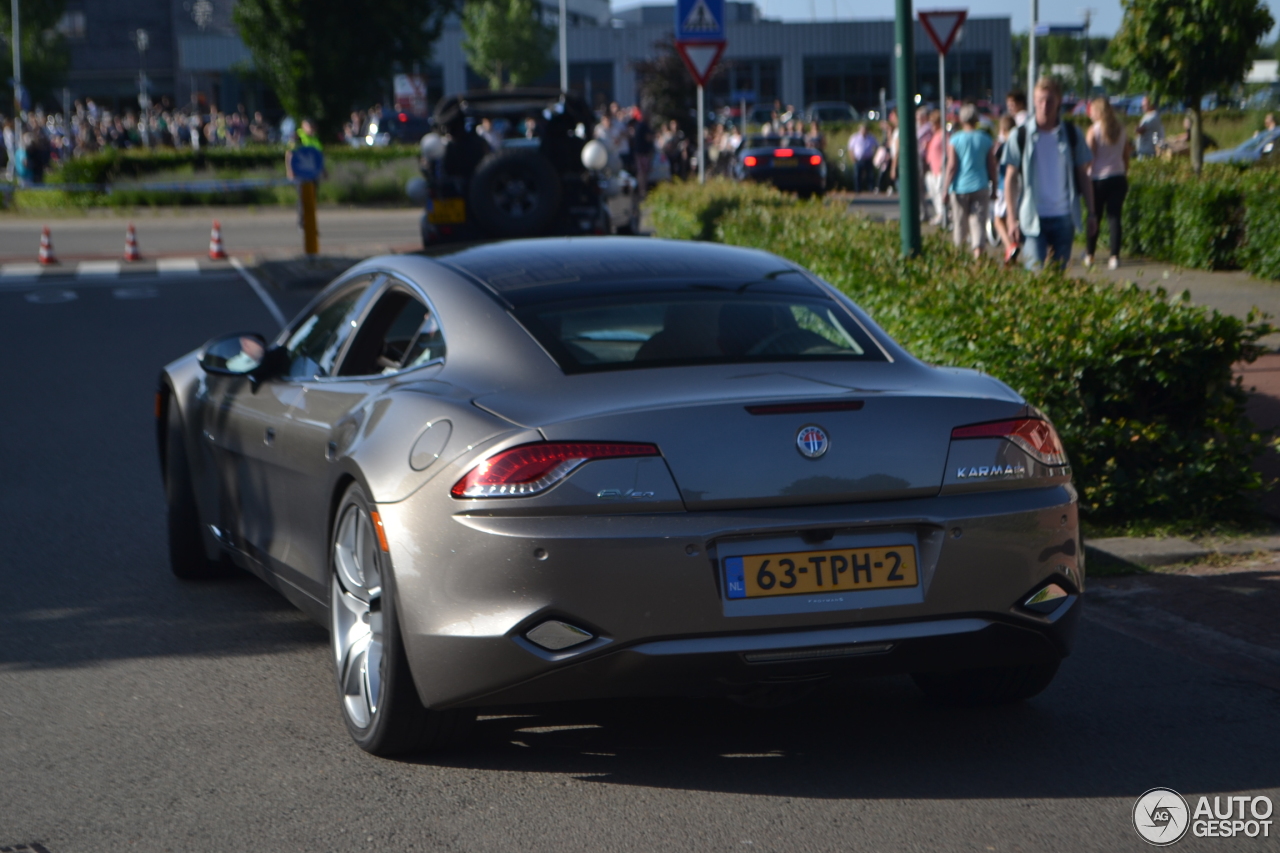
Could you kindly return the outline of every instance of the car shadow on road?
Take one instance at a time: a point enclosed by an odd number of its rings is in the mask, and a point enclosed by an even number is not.
[[[164,656],[229,656],[278,653],[305,647],[326,647],[329,634],[266,585],[246,573],[223,580],[185,583],[173,577],[162,559],[148,565],[123,567],[100,566],[100,571],[18,594],[0,597],[0,670],[87,666],[114,660]]]
[[[810,798],[1011,798],[1133,796],[1159,784],[1187,793],[1250,790],[1280,786],[1280,743],[1265,734],[1280,707],[1280,696],[1103,628],[1090,624],[1077,651],[1044,694],[1024,704],[992,708],[954,708],[928,703],[905,677],[828,683],[802,703],[772,711],[746,709],[723,700],[618,700],[492,709],[481,716],[464,750],[408,759],[413,763],[477,769],[560,774],[590,783]]]

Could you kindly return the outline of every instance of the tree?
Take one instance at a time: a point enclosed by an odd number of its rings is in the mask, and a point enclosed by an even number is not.
[[[445,17],[454,7],[453,0],[238,0],[233,15],[242,39],[251,52],[258,72],[267,81],[286,110],[296,118],[312,117],[322,138],[334,140],[353,105],[378,98],[387,88],[396,67],[407,70],[429,58],[432,44],[438,37]]]
[[[675,119],[686,134],[691,134],[696,131],[696,83],[674,46],[673,35],[653,43],[654,58],[635,63],[635,67],[639,81],[640,105],[646,113],[659,122]],[[707,84],[724,74],[725,63],[718,63]]]
[[[1170,98],[1186,104],[1191,119],[1190,138],[1193,169],[1199,174],[1203,163],[1203,140],[1201,128],[1201,98],[1208,93],[1224,90],[1243,81],[1253,51],[1275,22],[1262,0],[1122,0],[1125,16],[1115,39],[1116,58],[1131,71],[1135,80],[1158,99]]]
[[[541,21],[539,6],[534,0],[472,0],[464,5],[462,24],[465,36],[462,46],[469,63],[474,70],[488,79],[491,88],[497,89],[527,85],[537,80],[549,66],[551,47],[555,38],[554,30]]]
[[[20,0],[19,13],[21,32],[21,59],[23,84],[30,96],[32,107],[38,104],[55,105],[61,102],[60,92],[69,66],[69,53],[64,36],[56,30],[63,14],[64,1],[58,0]],[[12,109],[13,93],[11,74],[12,62],[12,24],[10,3],[0,4],[0,30],[3,46],[2,58],[5,84],[0,89],[4,102],[0,112],[8,113]]]

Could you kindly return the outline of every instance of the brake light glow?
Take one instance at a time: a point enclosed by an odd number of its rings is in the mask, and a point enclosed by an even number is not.
[[[787,148],[781,148],[779,149],[775,149],[774,154],[775,157],[784,158],[789,158],[795,155],[793,149]]]
[[[1006,438],[1043,464],[1053,466],[1066,465],[1065,452],[1056,431],[1048,421],[1034,418],[1022,418],[958,427],[952,430],[952,439]]]
[[[809,161],[811,165],[817,166],[822,164],[822,156],[816,154],[810,156]]]
[[[745,166],[750,167],[755,167],[758,163],[758,158],[754,156],[746,156],[743,161]]]
[[[498,453],[475,466],[452,487],[451,495],[456,498],[522,497],[535,495],[551,488],[582,464],[594,459],[648,456],[659,456],[656,445],[635,443],[560,442],[540,442],[515,447]]]

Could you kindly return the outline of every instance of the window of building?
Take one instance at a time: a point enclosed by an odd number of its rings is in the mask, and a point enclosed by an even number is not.
[[[804,62],[804,88],[806,105],[821,101],[840,101],[850,103],[861,112],[878,107],[880,100],[880,90],[884,89],[888,93],[891,89],[891,58],[887,55],[856,55],[825,57],[805,57]]]
[[[992,55],[988,52],[954,52],[948,55],[946,62],[946,80],[949,97],[965,100],[990,99],[993,86]],[[933,53],[917,54],[917,91],[926,100],[935,102],[939,100],[938,84],[939,80],[937,55]]]
[[[69,10],[64,12],[56,26],[57,31],[70,41],[78,41],[84,39],[86,32],[86,17],[84,11],[74,10]]]
[[[600,109],[613,100],[614,86],[614,64],[610,62],[571,62],[568,68],[570,90],[580,95],[595,109]],[[558,85],[558,70],[557,79],[554,85]]]
[[[722,70],[709,81],[709,107],[715,109],[726,106],[735,107],[745,101],[748,106],[759,103],[771,104],[774,100],[780,98],[781,60],[776,58],[722,60]]]

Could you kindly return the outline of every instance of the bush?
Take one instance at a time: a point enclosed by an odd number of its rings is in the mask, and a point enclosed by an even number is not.
[[[1188,161],[1168,162],[1135,162],[1130,173],[1130,190],[1123,212],[1124,249],[1129,254],[1188,267],[1213,270],[1243,268],[1266,278],[1280,278],[1274,254],[1280,250],[1280,237],[1273,222],[1276,192],[1280,190],[1280,170],[1274,168],[1208,164],[1199,178],[1193,174]]]
[[[1005,381],[1053,418],[1071,455],[1084,512],[1095,522],[1227,518],[1246,509],[1246,494],[1263,486],[1251,464],[1267,441],[1245,416],[1245,392],[1232,375],[1232,365],[1258,356],[1257,340],[1271,328],[1253,320],[1247,323],[1189,303],[1186,298],[1086,281],[1054,272],[1033,275],[989,262],[970,262],[939,235],[929,237],[920,259],[901,260],[897,226],[854,217],[819,203],[795,203],[776,193],[719,182],[702,187],[673,185],[659,188],[647,203],[660,237],[712,232],[719,241],[764,249],[794,260],[831,282],[868,310],[887,331],[925,361],[979,369]],[[682,231],[665,231],[662,223],[678,223]]]
[[[1244,268],[1261,277],[1280,280],[1280,185],[1252,189],[1246,194],[1244,221],[1245,243],[1241,253]]]

